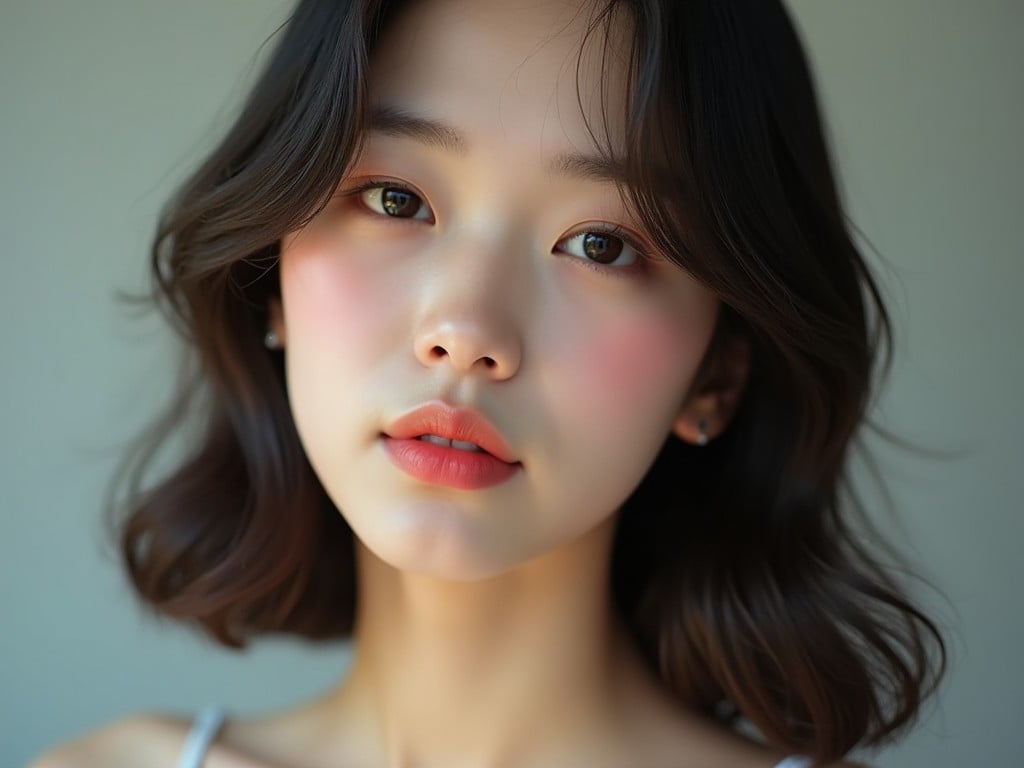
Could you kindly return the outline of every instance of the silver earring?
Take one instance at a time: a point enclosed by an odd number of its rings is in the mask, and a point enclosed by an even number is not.
[[[272,330],[268,330],[264,337],[264,346],[270,350],[280,350],[283,346],[277,333]]]
[[[698,419],[697,424],[698,433],[696,443],[699,446],[703,446],[707,445],[710,439],[708,429],[707,419],[703,418],[704,417]]]

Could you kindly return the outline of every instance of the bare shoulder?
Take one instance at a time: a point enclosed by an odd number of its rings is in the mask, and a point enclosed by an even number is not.
[[[183,721],[162,715],[140,714],[119,720],[53,748],[36,758],[25,768],[137,768],[141,764],[158,768],[174,768],[189,726]]]

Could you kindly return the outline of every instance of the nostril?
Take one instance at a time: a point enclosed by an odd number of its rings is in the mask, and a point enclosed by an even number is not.
[[[466,366],[467,370],[481,365],[488,371],[494,372],[500,369],[498,358],[488,355],[477,356],[470,354],[462,355],[460,350],[456,349],[456,354],[453,355],[445,344],[434,344],[423,351],[424,360],[428,365],[447,361],[454,366],[459,367]]]

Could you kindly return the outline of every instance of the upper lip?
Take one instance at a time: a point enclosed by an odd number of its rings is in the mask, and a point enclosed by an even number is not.
[[[389,437],[399,439],[411,439],[429,434],[452,440],[474,443],[488,453],[507,463],[517,463],[506,443],[497,429],[478,413],[470,409],[454,407],[445,403],[433,402],[416,408],[400,417],[389,425],[384,433]]]

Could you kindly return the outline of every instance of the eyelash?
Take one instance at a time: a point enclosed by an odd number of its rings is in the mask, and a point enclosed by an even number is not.
[[[356,199],[365,192],[374,189],[394,189],[415,196],[425,204],[426,200],[424,195],[405,183],[393,179],[379,178],[370,178],[349,189],[345,190],[343,197]],[[392,223],[424,222],[420,219],[383,216]],[[380,216],[376,211],[370,211],[373,215]],[[433,223],[433,218],[427,223]]]
[[[648,250],[639,239],[620,226],[600,223],[581,227],[559,239],[557,244],[567,242],[578,236],[589,233],[608,235],[619,239],[636,253],[635,263],[626,266],[616,267],[588,259],[566,254],[570,258],[585,267],[603,274],[624,277],[644,272],[652,260]],[[406,183],[391,178],[370,178],[353,187],[345,190],[341,195],[347,198],[357,198],[365,192],[373,189],[386,188],[398,190],[413,195],[426,204],[425,196]],[[383,216],[372,210],[372,215],[387,219],[393,224],[404,224],[426,221],[421,219]],[[434,223],[432,218],[425,223]]]

